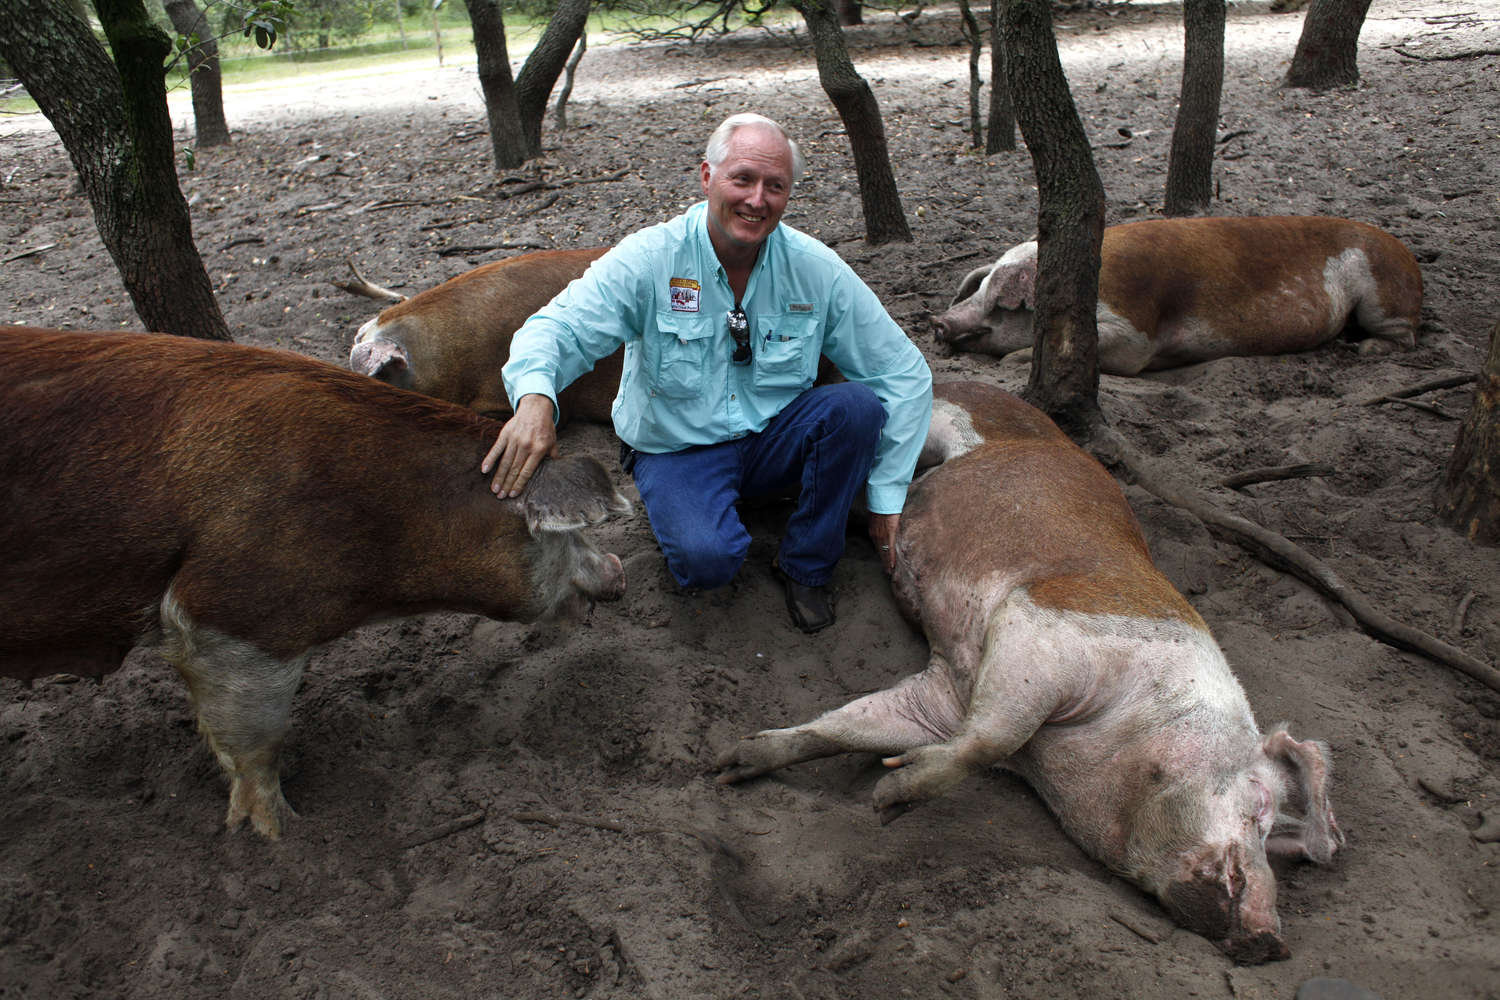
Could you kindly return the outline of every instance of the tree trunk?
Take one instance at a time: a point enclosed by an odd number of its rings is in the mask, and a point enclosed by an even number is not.
[[[176,31],[183,36],[198,36],[198,42],[187,50],[187,56],[196,135],[195,145],[200,148],[229,144],[230,138],[222,99],[222,77],[218,47],[208,20],[192,0],[165,0],[164,7]]]
[[[1439,519],[1475,542],[1486,545],[1500,545],[1500,322],[1491,331],[1489,354],[1478,379],[1471,409],[1462,427],[1437,493]]]
[[[1285,86],[1319,91],[1340,87],[1352,87],[1358,83],[1357,52],[1358,37],[1372,0],[1313,0],[1305,17],[1303,29],[1285,80]]]
[[[1004,0],[1003,36],[1008,80],[1020,128],[1032,156],[1039,194],[1038,231],[1039,244],[1034,315],[1034,359],[1025,396],[1073,436],[1085,435],[1102,417],[1097,403],[1098,375],[1096,305],[1104,218],[1104,195],[1090,149],[1061,65],[1052,26],[1049,0]]]
[[[960,22],[962,34],[969,47],[968,61],[969,73],[969,120],[971,139],[971,148],[978,149],[983,145],[983,127],[981,123],[979,110],[980,104],[979,95],[982,84],[979,71],[979,61],[982,50],[983,40],[977,21],[972,11],[969,0],[959,0],[959,5],[961,17]]]
[[[863,6],[860,0],[837,0],[837,11],[840,25],[851,26],[863,24]]]
[[[1184,65],[1181,96],[1171,148],[1165,196],[1165,215],[1186,216],[1206,213],[1213,197],[1212,174],[1224,70],[1225,0],[1184,0]]]
[[[394,18],[398,31],[401,42],[402,51],[408,50],[408,43],[404,27],[404,17],[402,7],[401,0],[392,0],[394,11]]]
[[[503,21],[498,0],[464,0],[472,27],[478,65],[478,73],[485,101],[494,158],[498,170],[518,167],[534,154],[528,149],[509,61]]]
[[[63,141],[91,203],[97,228],[143,323],[149,330],[221,340],[231,338],[192,238],[189,212],[177,181],[162,65],[172,45],[164,32],[152,24],[139,0],[99,0],[98,8],[116,58],[113,64],[86,24],[52,0],[7,0],[0,4],[0,55],[11,65]]]
[[[850,59],[836,14],[827,0],[792,0],[793,5],[804,18],[814,47],[821,84],[840,114],[851,144],[861,196],[867,241],[876,245],[890,242],[910,242],[911,236],[891,166],[883,124],[877,102],[868,84],[859,75]]]
[[[570,56],[584,31],[590,7],[590,0],[560,0],[542,36],[526,60],[516,81],[517,102],[529,156],[540,156],[542,127],[549,98],[559,76],[568,64]]]
[[[1003,0],[992,0],[990,28],[991,42],[991,86],[986,145],[986,154],[1015,150],[1015,115],[1007,78],[1005,52],[1002,34]]]

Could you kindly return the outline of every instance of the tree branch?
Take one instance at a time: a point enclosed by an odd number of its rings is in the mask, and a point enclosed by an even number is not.
[[[334,280],[330,283],[336,287],[349,293],[359,295],[380,301],[397,302],[403,301],[408,297],[400,293],[369,282],[361,273],[350,258],[346,262],[355,280],[342,282]]]
[[[1252,469],[1221,479],[1220,485],[1234,489],[1259,483],[1297,478],[1324,477],[1333,475],[1335,471],[1334,467],[1324,464],[1296,464],[1284,466]]]

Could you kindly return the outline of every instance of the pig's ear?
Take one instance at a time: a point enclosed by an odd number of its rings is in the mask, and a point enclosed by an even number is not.
[[[1329,862],[1345,840],[1334,815],[1329,796],[1331,769],[1326,746],[1319,741],[1295,741],[1281,725],[1265,738],[1263,749],[1277,770],[1286,796],[1278,813],[1276,826],[1267,840],[1267,853],[1308,860],[1321,864]]]
[[[968,273],[961,282],[950,303],[950,308],[967,299],[976,293],[984,279],[997,265],[990,264],[975,269]]]
[[[610,514],[630,512],[631,502],[616,490],[607,472],[599,462],[588,456],[568,456],[544,460],[530,480],[518,500],[522,507],[530,533],[573,530],[605,520]]]
[[[1037,258],[1033,256],[1018,261],[997,266],[991,277],[988,295],[992,300],[990,311],[997,307],[1011,310],[1034,308],[1034,293],[1037,270]]]

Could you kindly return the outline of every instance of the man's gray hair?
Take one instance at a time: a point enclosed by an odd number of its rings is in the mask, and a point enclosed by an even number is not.
[[[792,183],[797,183],[803,174],[805,163],[799,146],[780,124],[762,115],[748,112],[732,115],[720,124],[710,136],[705,150],[704,159],[709,164],[711,173],[722,164],[727,155],[730,139],[738,128],[749,125],[767,126],[775,130],[785,138],[790,148],[792,160]]]

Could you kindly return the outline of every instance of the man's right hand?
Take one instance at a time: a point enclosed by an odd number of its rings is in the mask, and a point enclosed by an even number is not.
[[[512,498],[517,497],[545,457],[558,455],[557,440],[552,401],[545,395],[533,393],[523,396],[516,407],[513,417],[505,423],[495,443],[483,459],[480,470],[484,475],[495,469],[491,489],[498,498]]]

